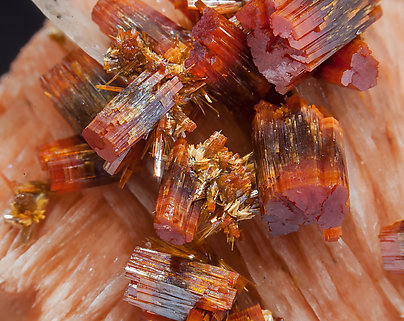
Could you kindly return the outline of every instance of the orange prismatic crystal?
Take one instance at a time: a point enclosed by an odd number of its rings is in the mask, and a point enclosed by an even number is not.
[[[162,72],[155,72],[153,75],[145,71],[115,97],[97,116],[84,130],[82,134],[88,143],[101,157],[110,162],[112,162],[123,154],[138,141],[149,134],[160,118],[161,118],[175,105],[174,97],[182,87],[182,84],[177,77],[172,78],[161,85],[160,83],[166,75]]]
[[[378,68],[379,62],[372,56],[372,52],[364,41],[359,38],[356,38],[337,52],[328,60],[318,68],[316,75],[322,79],[332,83],[362,91],[373,87],[377,84]]]
[[[349,191],[345,163],[342,132],[337,120],[332,117],[326,117],[314,106],[309,106],[296,95],[288,99],[285,105],[279,108],[263,101],[256,106],[256,116],[254,122],[254,142],[257,174],[263,218],[268,224],[272,234],[279,235],[297,231],[300,225],[316,223],[323,229],[335,228],[340,226],[344,217],[349,210]],[[337,240],[333,237],[327,240]]]
[[[255,64],[268,81],[275,84],[277,91],[283,94],[292,88],[306,76],[307,72],[311,72],[323,62],[352,40],[381,16],[381,11],[377,0],[316,0],[312,1],[298,0],[252,0],[237,13],[237,17],[244,27],[253,31],[248,36],[248,41]]]
[[[159,237],[166,241],[179,245],[192,241],[199,215],[198,211],[191,208],[195,192],[195,177],[191,174],[191,170],[189,164],[188,145],[185,139],[178,139],[171,151],[170,156],[169,163],[160,188],[156,210],[156,215],[154,221],[154,226]]]
[[[113,178],[103,170],[103,165],[104,161],[90,148],[80,136],[74,136],[39,146],[38,151],[39,159],[43,170],[47,170],[50,176],[50,190],[65,192],[112,182]]]
[[[184,139],[178,139],[170,153],[168,166],[164,174],[157,202],[154,226],[158,235],[164,240],[179,245],[192,241],[197,228],[198,239],[203,239],[222,228],[227,235],[229,241],[233,242],[235,238],[241,237],[238,225],[240,221],[250,219],[259,211],[253,166],[249,159],[250,154],[242,158],[225,148],[226,137],[216,131],[212,136],[203,143],[196,146],[187,144]]]
[[[134,305],[146,311],[175,320],[186,320],[192,308],[197,308],[214,312],[231,309],[237,292],[236,285],[239,277],[238,273],[226,270],[226,269],[195,261],[192,259],[138,247],[134,251],[125,271],[125,276],[131,281],[125,293],[125,300]]]
[[[42,76],[41,81],[41,85],[45,90],[46,95],[50,97],[60,112],[74,129],[80,133],[116,94],[109,91],[101,91],[96,87],[99,85],[105,85],[111,77],[106,74],[101,65],[94,60],[81,50],[74,50],[64,58],[62,62],[58,64]]]
[[[382,256],[385,270],[395,273],[404,273],[404,219],[388,226],[384,226],[381,230],[379,236]]]

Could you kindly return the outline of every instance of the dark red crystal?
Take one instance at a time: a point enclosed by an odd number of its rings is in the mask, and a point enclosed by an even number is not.
[[[274,84],[278,92],[283,94],[292,88],[323,62],[352,40],[381,16],[381,10],[376,1],[370,0],[320,0],[312,1],[290,0],[253,0],[246,5],[237,13],[237,17],[244,27],[251,30],[248,36],[248,41],[254,61],[259,70],[269,82]]]
[[[337,52],[328,60],[320,66],[316,72],[316,74],[319,78],[338,85],[351,88],[362,91],[366,90],[375,86],[377,82],[379,62],[372,56],[372,52],[366,43],[359,38],[356,38]]]
[[[268,223],[271,233],[277,236],[297,231],[302,224],[317,224],[324,230],[340,226],[344,217],[349,212],[349,193],[345,162],[342,132],[337,120],[332,117],[326,117],[314,106],[309,106],[296,95],[288,99],[283,107],[279,108],[263,101],[256,106],[256,115],[253,126],[256,166],[263,220]],[[334,241],[336,238],[328,238]]]

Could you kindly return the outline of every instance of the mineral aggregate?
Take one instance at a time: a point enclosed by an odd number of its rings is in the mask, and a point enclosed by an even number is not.
[[[381,2],[385,17],[367,31],[368,43],[377,58],[391,62],[381,67],[379,85],[362,95],[312,80],[297,87],[306,100],[326,107],[336,115],[345,133],[348,169],[350,176],[351,200],[351,214],[343,224],[344,238],[335,244],[325,244],[316,227],[306,226],[293,234],[279,238],[269,236],[266,229],[258,222],[246,222],[245,242],[238,242],[234,253],[225,254],[223,246],[216,248],[223,256],[237,264],[246,264],[265,306],[271,308],[275,315],[283,315],[288,320],[344,320],[348,314],[352,320],[398,320],[403,313],[403,280],[384,271],[377,236],[381,227],[402,219],[404,160],[401,152],[403,115],[400,111],[402,92],[396,88],[404,72],[402,64],[389,57],[399,57],[404,50],[400,34],[390,30],[400,30],[403,8],[401,1]],[[19,307],[8,314],[9,319],[44,320],[87,318],[97,320],[135,320],[143,318],[139,312],[119,299],[126,285],[119,275],[127,259],[128,253],[151,231],[152,219],[147,216],[153,210],[157,189],[155,185],[145,186],[144,180],[152,174],[153,164],[149,164],[128,184],[129,190],[123,191],[103,187],[56,199],[49,216],[26,249],[17,248],[18,240],[17,231],[1,222],[0,263],[2,311],[17,302]],[[47,141],[73,135],[71,129],[43,94],[37,79],[67,54],[61,47],[48,38],[48,28],[35,36],[18,57],[9,74],[1,79],[0,132],[0,147],[8,151],[0,156],[0,171],[9,179],[19,181],[38,178],[41,174],[36,161],[36,146]],[[205,138],[215,130],[223,129],[233,150],[248,152],[245,148],[248,140],[225,110],[219,122],[216,118],[200,123],[199,130],[205,131]],[[3,211],[8,208],[11,192],[0,194],[0,206]],[[80,14],[80,19],[91,19],[84,9]],[[78,28],[81,35],[83,28],[68,23],[67,28]],[[2,179],[0,183],[4,191],[9,190]],[[91,9],[91,4],[86,1],[78,1]],[[111,296],[117,297],[117,301],[111,301]],[[139,214],[133,217],[133,210]],[[62,297],[64,304],[59,304]]]
[[[274,84],[279,93],[284,94],[295,86],[308,76],[307,73],[312,71],[381,17],[381,9],[377,1],[369,0],[357,0],[353,1],[339,0],[302,1],[298,0],[277,1],[273,0],[252,0],[239,11],[236,16],[245,28],[252,31],[248,34],[248,43],[255,63],[259,70],[269,82]]]

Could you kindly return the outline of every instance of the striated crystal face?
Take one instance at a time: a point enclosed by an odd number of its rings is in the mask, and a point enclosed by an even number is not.
[[[163,83],[161,83],[166,74],[158,71],[153,74],[147,71],[145,71],[115,97],[95,118],[83,131],[82,134],[86,141],[97,153],[101,157],[109,162],[113,162],[141,139],[147,136],[151,131],[159,120],[175,105],[174,97],[183,86],[177,77],[167,80]]]
[[[146,311],[175,320],[186,320],[189,313],[194,307],[213,312],[231,309],[236,293],[236,285],[240,274],[222,268],[199,262],[186,258],[144,248],[137,247],[134,252],[125,270],[125,276],[131,281],[125,294],[125,300],[134,305]]]
[[[249,159],[250,155],[240,158],[238,154],[234,154],[224,146],[227,138],[216,131],[212,136],[198,146],[188,145],[185,139],[178,139],[169,155],[168,165],[164,174],[157,202],[154,226],[158,235],[164,240],[179,245],[192,241],[196,232],[197,239],[203,239],[215,232],[222,229],[226,234],[230,243],[240,236],[239,221],[250,219],[259,211],[255,186],[255,176],[252,163]]]
[[[357,37],[337,52],[328,60],[319,67],[315,74],[322,79],[341,86],[351,88],[362,91],[369,89],[375,86],[377,82],[379,62],[372,56],[372,52],[364,41]]]
[[[269,91],[269,85],[256,69],[252,63],[249,55],[246,37],[243,32],[227,19],[219,14],[213,8],[205,8],[202,17],[192,29],[192,35],[195,39],[190,56],[185,63],[185,65],[195,77],[200,77],[208,84],[211,91],[215,95],[229,101],[228,105],[230,109],[241,110],[256,103],[261,98]]]
[[[160,238],[173,244],[180,245],[192,241],[199,217],[199,212],[194,210],[192,204],[195,191],[195,175],[191,175],[191,169],[189,165],[188,145],[185,139],[178,139],[172,149],[170,155],[169,163],[160,188],[156,209],[156,213],[154,221],[154,227]]]
[[[383,256],[384,269],[391,272],[396,273],[404,273],[404,221],[400,221],[388,226],[384,226],[381,230],[379,236],[382,258]]]
[[[100,91],[96,86],[103,85],[108,82],[110,78],[99,64],[85,53],[80,50],[74,50],[64,58],[62,62],[43,75],[41,79],[41,84],[44,89],[47,96],[51,98],[57,108],[73,128],[79,132],[81,132],[115,95],[112,91]]]
[[[114,178],[106,173],[103,168],[104,161],[100,158],[80,136],[74,136],[63,139],[50,143],[42,145],[38,147],[38,154],[42,169],[48,171],[50,179],[50,191],[56,191],[65,192],[77,190],[82,188],[106,184],[112,182]]]
[[[248,37],[248,42],[255,64],[268,81],[276,85],[277,91],[283,94],[293,87],[305,77],[307,72],[311,72],[323,62],[352,40],[381,16],[381,10],[376,1],[370,0],[318,0],[312,1],[290,0],[281,1],[269,0],[252,0],[237,13],[237,18],[245,28],[252,30]]]
[[[98,25],[103,33],[114,38],[118,33],[118,29],[129,30],[134,29],[141,33],[146,33],[150,39],[152,49],[159,54],[164,54],[172,48],[176,46],[176,38],[185,44],[190,41],[190,35],[188,31],[180,27],[168,18],[147,5],[146,2],[134,0],[99,0],[93,9],[92,14],[92,18]]]
[[[337,120],[332,117],[326,117],[314,106],[309,106],[296,95],[288,99],[285,105],[279,108],[263,101],[256,106],[256,115],[253,126],[253,138],[255,153],[257,175],[263,218],[268,224],[272,234],[281,235],[297,231],[302,224],[318,224],[323,230],[340,226],[345,215],[349,211],[348,198],[349,193],[345,162],[342,132]]]

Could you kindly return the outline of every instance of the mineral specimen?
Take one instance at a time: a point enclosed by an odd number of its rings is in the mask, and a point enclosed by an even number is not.
[[[349,193],[345,162],[342,132],[337,120],[332,117],[326,117],[314,106],[309,106],[296,95],[288,99],[285,105],[278,108],[262,100],[256,107],[256,115],[253,126],[253,136],[258,184],[263,217],[264,221],[268,223],[271,233],[277,236],[290,233],[298,230],[300,225],[316,223],[324,230],[340,226],[345,215],[349,210]],[[328,240],[336,240],[337,232],[331,237],[327,237],[329,230],[325,235]]]
[[[50,178],[50,191],[56,191],[65,192],[77,190],[85,187],[89,187],[109,183],[114,179],[104,171],[103,166],[104,161],[90,148],[80,136],[73,136],[71,137],[55,141],[51,143],[45,144],[38,147],[38,154],[42,169],[48,171]]]
[[[312,1],[290,0],[281,1],[271,0],[252,0],[237,13],[237,18],[246,29],[252,30],[248,36],[248,42],[255,64],[268,81],[276,85],[276,90],[283,94],[292,88],[319,65],[352,40],[381,16],[381,9],[377,5],[378,1],[370,0],[320,0]]]
[[[252,164],[249,160],[250,154],[242,158],[230,151],[224,146],[227,138],[216,131],[209,139],[195,147],[193,144],[189,146],[184,139],[177,140],[170,154],[167,168],[163,177],[157,202],[154,224],[158,235],[164,240],[179,245],[193,240],[196,228],[198,224],[198,239],[203,239],[218,230],[223,229],[231,242],[240,236],[238,222],[251,218],[259,211],[255,186],[255,177]]]
[[[58,64],[41,77],[41,83],[46,95],[51,98],[57,108],[69,123],[77,132],[81,132],[105,106],[115,95],[112,91],[100,91],[97,86],[106,84],[110,78],[99,64],[85,53],[78,49],[73,51],[64,58],[62,62]]]
[[[384,226],[381,230],[379,237],[384,266],[384,270],[396,273],[404,273],[404,220],[402,220],[388,226]]]
[[[134,252],[125,270],[126,277],[131,281],[125,293],[125,300],[134,305],[146,311],[174,320],[186,320],[192,308],[197,308],[214,312],[226,310],[230,310],[237,292],[236,287],[239,278],[239,274],[225,269],[196,261],[192,259],[144,248],[137,247]]]
[[[183,86],[177,77],[167,80],[162,85],[161,83],[166,74],[158,71],[152,74],[147,71],[145,71],[140,75],[111,101],[81,133],[91,147],[96,151],[99,156],[100,156],[111,163],[127,151],[135,144],[150,133],[156,124],[175,104],[174,97]]]
[[[316,72],[316,75],[322,79],[332,83],[362,91],[366,90],[375,86],[377,82],[378,70],[378,61],[372,56],[372,52],[364,41],[359,38],[355,38],[354,40],[338,51],[328,60],[320,66]]]

